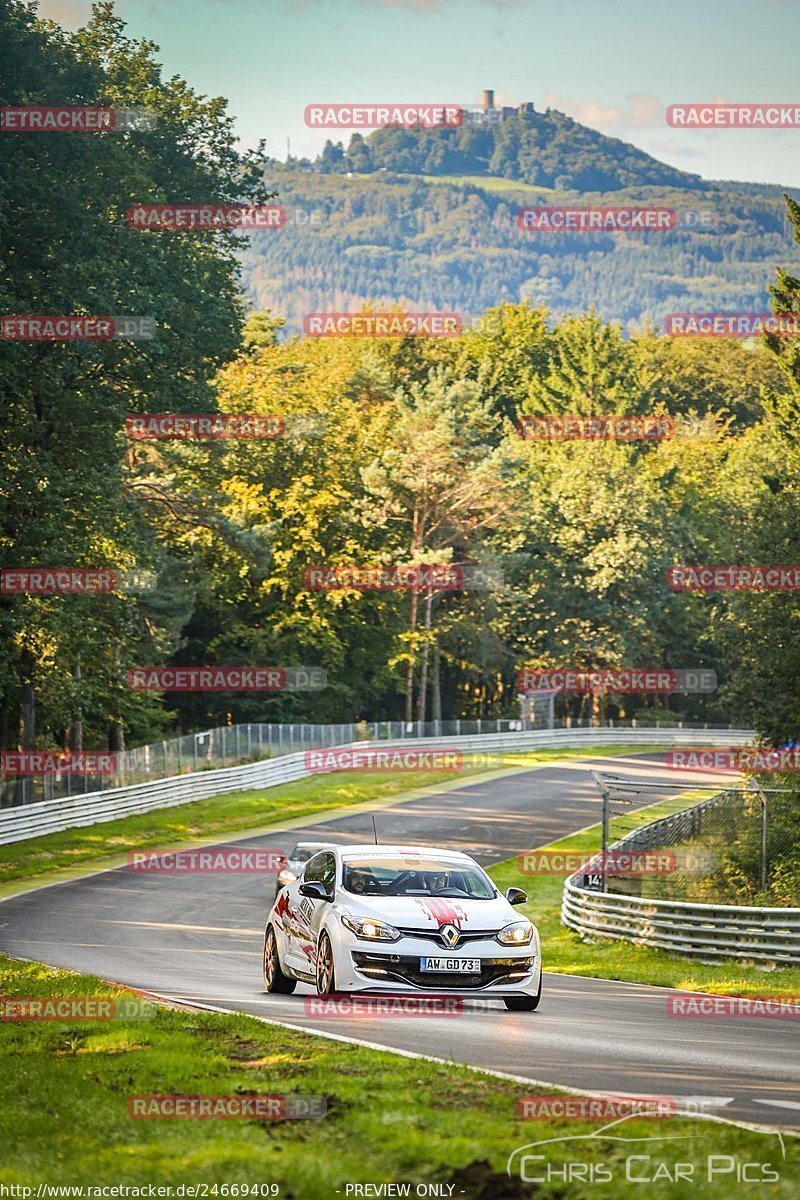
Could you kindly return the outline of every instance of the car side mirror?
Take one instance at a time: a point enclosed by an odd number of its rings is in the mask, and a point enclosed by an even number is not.
[[[527,894],[524,890],[514,887],[510,887],[506,893],[506,898],[510,905],[515,906],[526,903],[528,898]]]
[[[330,902],[332,898],[326,890],[323,884],[319,881],[308,881],[300,884],[299,891],[301,895],[313,899]]]

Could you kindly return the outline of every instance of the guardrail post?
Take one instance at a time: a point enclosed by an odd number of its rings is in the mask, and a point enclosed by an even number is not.
[[[751,779],[749,784],[757,794],[761,805],[760,826],[760,888],[762,893],[766,891],[767,881],[767,797],[760,785]]]
[[[605,891],[606,886],[605,867],[607,856],[609,828],[608,796],[606,789],[603,789],[602,827],[601,850],[601,890]]]

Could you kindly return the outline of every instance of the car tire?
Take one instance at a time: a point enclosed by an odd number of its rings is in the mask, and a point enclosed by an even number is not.
[[[295,991],[297,984],[296,980],[285,975],[281,967],[274,930],[272,926],[268,926],[265,933],[263,969],[264,975],[265,988],[268,993],[279,994],[291,994]]]
[[[330,995],[336,992],[335,977],[335,969],[332,946],[328,934],[323,931],[318,938],[315,979],[317,994],[321,996]]]
[[[504,1003],[507,1009],[511,1011],[533,1011],[537,1009],[540,1003],[542,991],[542,983],[540,978],[538,991],[535,996],[531,996],[522,994],[504,998]]]

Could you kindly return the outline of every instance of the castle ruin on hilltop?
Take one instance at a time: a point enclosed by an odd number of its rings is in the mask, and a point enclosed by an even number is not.
[[[481,107],[462,108],[462,123],[479,124],[497,124],[509,118],[517,116],[535,115],[535,108],[533,102],[529,101],[521,103],[516,106],[508,106],[494,107],[494,89],[483,89]]]

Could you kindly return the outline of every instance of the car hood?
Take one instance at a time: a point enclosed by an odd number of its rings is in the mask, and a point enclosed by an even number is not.
[[[498,930],[513,920],[522,919],[523,915],[516,912],[504,897],[487,900],[417,896],[378,897],[358,896],[342,891],[338,898],[340,906],[347,909],[354,916],[367,916],[384,920],[400,928],[420,930],[436,930],[449,923],[464,932],[472,930]]]

